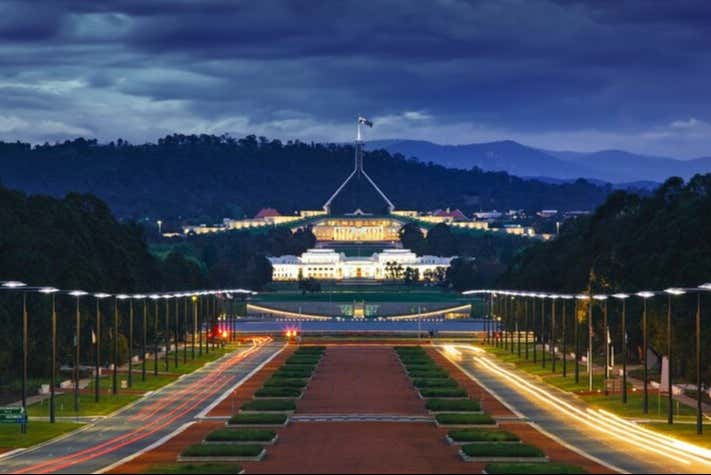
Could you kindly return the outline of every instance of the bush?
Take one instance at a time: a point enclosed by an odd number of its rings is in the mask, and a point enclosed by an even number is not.
[[[300,378],[286,378],[272,377],[264,383],[264,387],[275,387],[292,388],[296,388],[301,389],[307,385],[307,380]]]
[[[451,388],[458,387],[458,384],[453,379],[449,378],[428,378],[426,379],[415,379],[412,383],[418,388]]]
[[[301,394],[301,390],[293,388],[287,387],[281,387],[276,386],[272,387],[266,387],[262,388],[255,392],[255,397],[260,398],[277,397],[282,398],[289,397],[294,398],[298,398]]]
[[[441,378],[445,378],[450,375],[445,371],[437,369],[425,369],[423,370],[419,369],[414,370],[408,370],[408,374],[411,378],[422,379]]]
[[[234,425],[279,425],[284,424],[287,420],[287,414],[245,414],[243,413],[232,416],[229,420],[229,424]]]
[[[452,430],[447,434],[454,442],[516,442],[520,440],[516,435],[506,431],[476,429]]]
[[[244,411],[292,411],[296,409],[295,401],[291,400],[271,400],[266,399],[262,400],[255,400],[244,403],[240,408]]]
[[[324,346],[316,346],[312,347],[300,347],[293,353],[298,355],[305,354],[322,354],[326,351],[326,347]]]
[[[589,472],[580,467],[572,465],[556,463],[493,463],[485,465],[485,472],[492,475],[497,474],[503,475],[510,474],[514,475],[521,474],[584,474]]]
[[[228,474],[232,475],[242,472],[243,468],[239,465],[234,463],[175,463],[173,464],[162,464],[152,465],[148,470],[142,473],[167,475],[178,474]]]
[[[289,365],[292,364],[301,364],[312,365],[314,366],[319,363],[321,357],[302,357],[294,358],[296,357],[291,357],[284,363]]]
[[[443,414],[438,414],[435,418],[438,423],[444,425],[495,425],[495,420],[486,414],[457,414],[445,413]]]
[[[284,369],[280,369],[273,374],[273,377],[278,378],[297,378],[297,379],[310,377],[312,375],[312,371],[292,370]]]
[[[529,457],[533,458],[544,457],[545,455],[541,450],[531,445],[520,444],[484,443],[486,444],[468,444],[461,447],[463,453],[470,457]]]
[[[205,440],[212,442],[269,442],[273,440],[276,435],[276,432],[269,430],[247,429],[242,429],[234,430],[224,429],[222,430],[218,430],[208,434]]]
[[[457,400],[435,399],[430,399],[426,401],[426,408],[431,411],[462,411],[473,412],[481,410],[481,406],[479,401],[468,399]]]
[[[456,388],[426,388],[420,389],[420,394],[425,398],[448,398],[467,397],[468,395],[464,389],[458,387]]]
[[[181,455],[185,457],[256,457],[265,449],[260,445],[250,445],[214,444],[196,444],[187,447],[182,451]]]
[[[287,370],[308,371],[313,372],[317,365],[313,364],[291,363],[286,363],[281,366],[280,370]]]

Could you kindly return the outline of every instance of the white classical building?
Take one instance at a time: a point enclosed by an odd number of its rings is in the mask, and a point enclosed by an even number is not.
[[[343,253],[339,253],[332,249],[310,249],[300,256],[288,255],[269,258],[273,268],[273,281],[288,281],[298,280],[300,275],[304,278],[329,279],[335,280],[348,279],[362,279],[385,280],[392,275],[387,269],[390,263],[397,263],[404,269],[409,267],[418,270],[420,279],[424,279],[425,273],[434,272],[439,268],[447,269],[454,257],[418,256],[413,252],[407,249],[387,249],[367,257],[348,257]]]

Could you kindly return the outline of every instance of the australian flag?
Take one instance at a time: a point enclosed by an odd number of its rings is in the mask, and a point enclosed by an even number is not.
[[[360,116],[359,118],[358,116],[358,123],[361,124],[365,125],[369,127],[373,127],[373,123],[371,121],[364,117]]]

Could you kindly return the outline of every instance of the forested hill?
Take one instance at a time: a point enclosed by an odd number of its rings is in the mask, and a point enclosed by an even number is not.
[[[62,196],[69,192],[89,192],[105,200],[119,217],[128,218],[159,217],[216,218],[250,216],[263,206],[274,207],[285,213],[301,209],[319,209],[330,195],[353,169],[353,146],[271,141],[250,136],[240,139],[207,135],[194,136],[172,135],[159,140],[157,144],[130,145],[120,140],[115,143],[99,144],[94,140],[79,139],[61,144],[34,146],[22,143],[0,143],[0,182],[6,186],[31,192]],[[366,169],[399,208],[427,210],[445,207],[457,207],[467,212],[483,209],[592,209],[604,200],[610,190],[583,181],[559,185],[523,180],[501,172],[484,172],[478,169],[468,171],[451,169],[429,163],[422,163],[382,151],[371,151],[365,155]]]

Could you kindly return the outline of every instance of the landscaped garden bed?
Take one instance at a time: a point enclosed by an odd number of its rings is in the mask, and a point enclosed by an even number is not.
[[[260,444],[271,445],[275,443],[278,437],[276,433],[272,430],[248,429],[223,429],[214,431],[207,435],[203,442],[205,444],[239,444],[243,445],[248,444]]]
[[[489,443],[493,442],[502,443],[520,443],[520,439],[515,434],[505,431],[482,429],[462,429],[449,431],[446,437],[446,441],[450,444],[454,445],[476,443]]]
[[[432,398],[449,399],[461,399],[469,397],[467,393],[464,389],[458,387],[456,388],[423,388],[419,390],[419,394],[422,399]]]
[[[273,387],[292,388],[301,389],[305,388],[308,383],[307,379],[299,378],[284,378],[272,377],[264,383],[264,387]]]
[[[574,465],[557,463],[490,463],[485,466],[484,471],[488,474],[494,475],[545,474],[584,474],[589,473],[582,468]]]
[[[457,382],[452,379],[447,377],[448,378],[437,378],[417,379],[413,380],[413,385],[418,388],[453,388],[458,387]]]
[[[261,399],[247,402],[242,405],[240,409],[241,413],[262,412],[292,413],[296,408],[295,400],[273,399]]]
[[[254,444],[243,445],[231,444],[195,444],[187,447],[183,450],[178,458],[178,462],[199,462],[203,461],[216,462],[251,461],[258,461],[262,459],[266,453],[266,451],[263,446]]]
[[[497,424],[495,420],[490,416],[486,414],[464,413],[440,413],[435,416],[435,420],[438,426],[463,427],[495,427]]]
[[[281,413],[241,413],[231,417],[227,423],[227,426],[248,427],[282,427],[288,425],[288,415]]]
[[[302,392],[300,389],[285,387],[274,386],[272,387],[264,387],[256,391],[253,397],[256,399],[270,398],[275,399],[300,399],[302,396]]]
[[[468,399],[451,400],[443,399],[438,399],[428,399],[426,402],[426,409],[433,413],[440,413],[444,412],[455,413],[481,413],[481,406],[479,401]]]
[[[525,444],[507,444],[495,443],[467,444],[460,447],[460,455],[465,461],[480,462],[547,462],[548,460],[544,453],[536,447]]]
[[[244,473],[244,469],[239,464],[233,463],[175,463],[171,464],[163,464],[153,465],[142,473],[151,474],[162,474],[166,475],[181,474],[211,474],[218,475],[227,474],[232,475]]]

